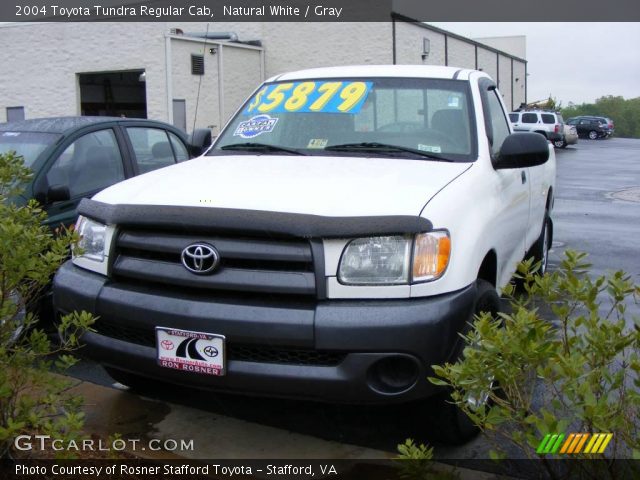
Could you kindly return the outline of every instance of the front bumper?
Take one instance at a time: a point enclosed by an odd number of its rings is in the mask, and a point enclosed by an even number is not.
[[[54,281],[54,305],[59,313],[84,310],[99,316],[95,332],[85,333],[83,354],[107,366],[142,376],[193,387],[255,395],[298,398],[341,403],[383,403],[409,401],[429,396],[439,391],[426,379],[431,373],[430,365],[445,363],[457,350],[460,332],[472,316],[475,294],[474,284],[454,293],[419,299],[367,300],[342,300],[288,303],[275,299],[232,301],[227,298],[206,298],[119,284],[103,276],[78,268],[69,261],[58,271]],[[222,334],[227,338],[227,374],[221,378],[163,368],[157,365],[153,331],[156,326]],[[234,356],[234,352],[258,351],[257,356]],[[266,355],[264,351],[284,353]]]

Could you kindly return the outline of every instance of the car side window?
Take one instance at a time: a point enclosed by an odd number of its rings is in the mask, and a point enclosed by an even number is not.
[[[46,177],[49,186],[68,186],[71,198],[84,196],[100,190],[125,179],[122,157],[113,129],[106,129],[86,134],[69,145],[57,159],[49,170]]]
[[[519,118],[517,117],[519,117],[517,113],[510,113],[509,116],[511,122],[513,123],[517,123]]]
[[[542,114],[541,117],[544,124],[552,124],[556,123],[556,119],[555,119],[554,115],[550,114]]]
[[[534,124],[538,122],[538,119],[537,114],[533,113],[524,113],[522,116],[522,123],[527,123]]]
[[[174,151],[166,131],[158,128],[140,127],[128,127],[126,130],[132,145],[140,174],[145,173],[167,166],[175,164],[176,162]]]
[[[180,140],[178,136],[170,132],[167,132],[175,153],[176,158],[177,162],[181,162],[189,159],[189,153],[185,145],[182,140]]]
[[[497,155],[505,139],[510,133],[509,125],[500,102],[497,96],[497,92],[494,90],[489,92],[487,98],[489,111],[493,133],[493,143],[491,146],[491,152],[492,156]]]

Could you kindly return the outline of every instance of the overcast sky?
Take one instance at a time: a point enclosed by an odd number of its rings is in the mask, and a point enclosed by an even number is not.
[[[482,23],[428,22],[435,26],[470,38],[515,35],[525,35],[528,65],[528,102],[548,98],[549,93],[565,106],[571,101],[575,103],[591,103],[601,96],[614,95],[629,98],[640,97],[640,23]]]

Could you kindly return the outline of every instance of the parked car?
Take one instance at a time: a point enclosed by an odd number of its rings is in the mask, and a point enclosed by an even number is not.
[[[150,379],[222,391],[333,402],[389,404],[442,395],[438,418],[451,441],[464,441],[475,431],[471,422],[445,399],[447,392],[427,381],[432,365],[457,360],[463,345],[460,335],[481,310],[496,314],[500,307],[499,292],[509,283],[519,262],[528,255],[536,258],[544,272],[552,239],[552,213],[555,182],[555,154],[549,142],[537,133],[513,133],[496,83],[485,72],[444,67],[394,65],[322,68],[279,75],[264,82],[230,120],[206,156],[122,182],[81,203],[78,224],[82,250],[56,273],[54,297],[58,313],[85,309],[100,318],[84,339],[84,353],[104,365],[116,381],[134,387]],[[468,393],[468,401],[480,407],[493,380]]]
[[[613,133],[613,129],[609,127],[609,120],[602,117],[578,116],[580,117],[573,117],[567,120],[567,124],[571,125],[576,127],[577,132],[580,137],[584,137],[593,140],[609,137]]]
[[[566,148],[566,146],[576,144],[578,140],[578,135],[575,126],[567,124],[564,124],[563,132],[563,136],[561,140],[556,140],[554,143],[554,147],[559,148]]]
[[[562,142],[563,138],[563,128],[564,122],[561,114],[552,111],[532,110],[524,110],[509,113],[509,118],[513,126],[514,131],[533,132],[541,134],[555,145],[558,142]]]
[[[187,137],[182,131],[171,125],[159,121],[105,117],[56,117],[20,121],[0,124],[0,153],[15,151],[24,158],[25,164],[33,170],[33,177],[25,189],[24,197],[15,200],[24,203],[30,198],[35,198],[43,205],[48,215],[46,222],[53,227],[72,224],[77,217],[77,207],[81,199],[90,197],[104,188],[133,176],[187,160],[195,153],[200,153],[206,142],[206,134],[196,133],[203,144],[198,147],[189,145]]]
[[[104,188],[133,176],[187,160],[195,154],[199,154],[211,143],[209,130],[196,130],[192,137],[192,146],[182,131],[169,124],[152,120],[103,117],[56,117],[20,121],[0,124],[0,153],[13,151],[22,156],[26,165],[34,172],[21,197],[12,199],[18,204],[24,204],[31,198],[38,200],[48,215],[45,223],[52,228],[72,225],[77,217],[77,207],[81,200],[95,194]],[[41,327],[52,328],[53,317],[50,288],[46,288],[38,302],[33,308],[42,322]]]

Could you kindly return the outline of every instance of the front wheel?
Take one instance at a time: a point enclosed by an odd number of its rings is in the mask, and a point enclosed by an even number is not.
[[[539,238],[533,246],[531,251],[531,255],[536,263],[539,262],[540,264],[539,268],[536,270],[536,274],[543,275],[546,273],[548,265],[548,254],[551,247],[551,222],[547,213],[545,213],[542,229]]]
[[[434,398],[435,415],[434,422],[438,432],[438,437],[442,442],[453,445],[459,445],[467,442],[473,438],[479,433],[479,429],[471,420],[457,405],[452,403],[450,392],[446,391]],[[484,312],[490,313],[496,319],[501,309],[499,295],[492,284],[480,278],[476,282],[476,298],[473,313],[467,322],[466,329],[471,328],[474,318]],[[476,397],[469,396],[466,400],[473,409],[478,408],[485,404],[489,401],[489,392],[495,388],[493,379],[487,377],[487,393]],[[460,343],[453,361],[456,361],[462,357],[465,344],[461,338]]]

